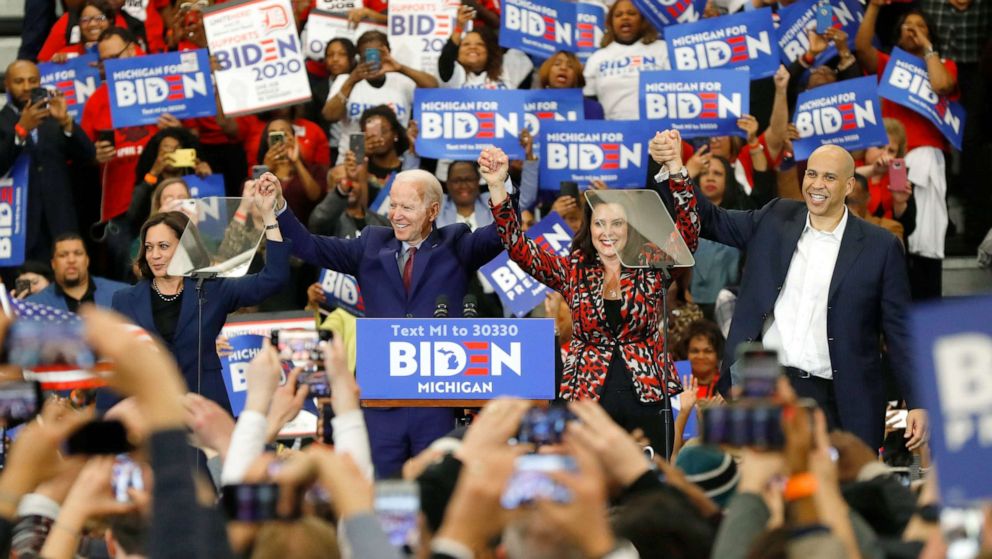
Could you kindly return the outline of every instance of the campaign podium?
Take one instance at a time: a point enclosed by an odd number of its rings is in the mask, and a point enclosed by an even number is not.
[[[480,407],[493,398],[509,396],[530,400],[553,400],[556,396],[554,351],[556,351],[553,319],[432,318],[428,319],[394,318],[358,318],[357,323],[357,376],[363,407]]]

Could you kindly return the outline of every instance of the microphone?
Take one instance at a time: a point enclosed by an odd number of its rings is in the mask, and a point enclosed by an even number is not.
[[[477,296],[470,294],[466,294],[463,300],[463,318],[478,318],[479,314]]]
[[[433,318],[445,318],[449,317],[448,300],[447,296],[445,294],[441,294],[437,297],[436,302],[435,309],[433,313]]]

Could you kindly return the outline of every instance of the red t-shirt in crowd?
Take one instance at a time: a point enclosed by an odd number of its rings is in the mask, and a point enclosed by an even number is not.
[[[709,383],[705,384],[699,384],[697,390],[697,398],[701,400],[713,397],[717,392],[716,388],[719,378],[719,374],[717,371],[713,376]]]
[[[945,138],[937,128],[925,117],[915,111],[887,99],[882,99],[882,117],[893,118],[900,121],[906,129],[907,151],[922,146],[930,146],[945,150],[947,146]],[[877,74],[880,80],[891,57],[887,54],[879,51],[878,58]],[[955,61],[941,59],[948,72],[957,80],[958,73]],[[952,100],[957,100],[960,95],[958,90],[947,97]]]
[[[138,159],[148,141],[158,131],[156,126],[138,126],[118,129],[114,130],[116,157],[100,166],[102,192],[101,213],[101,220],[106,221],[127,211],[136,182],[135,171]],[[111,118],[108,87],[104,82],[87,101],[83,110],[81,127],[92,141],[98,141],[98,132],[113,129]]]
[[[300,118],[293,121],[297,143],[300,149],[300,154],[305,164],[330,167],[330,150],[329,143],[326,133],[315,123],[306,119]],[[245,146],[249,167],[261,163],[258,159],[258,152],[265,127],[265,123],[257,119],[255,120],[260,124],[251,130],[245,142]]]
[[[889,184],[889,180],[887,175],[883,175],[869,179],[869,198],[867,210],[870,215],[893,219],[894,203],[891,192],[888,188]]]
[[[38,55],[38,62],[49,62],[55,54],[70,46],[66,39],[66,35],[69,18],[69,14],[66,13],[61,16],[53,26],[48,37]],[[114,26],[126,28],[127,24],[122,15],[118,13],[115,20]],[[82,43],[76,43],[80,48],[82,48]]]

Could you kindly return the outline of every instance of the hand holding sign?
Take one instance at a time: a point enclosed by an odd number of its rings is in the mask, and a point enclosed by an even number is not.
[[[908,440],[906,442],[906,448],[911,451],[915,450],[919,448],[929,440],[929,432],[928,419],[926,410],[921,408],[908,411],[906,422],[905,436]]]
[[[812,28],[807,29],[807,36],[809,43],[808,53],[814,58],[818,56],[828,48],[829,44],[824,34],[820,34],[816,32],[816,28]]]

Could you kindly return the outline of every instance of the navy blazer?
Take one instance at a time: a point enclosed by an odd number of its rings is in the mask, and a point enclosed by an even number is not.
[[[73,162],[77,167],[95,160],[95,148],[78,123],[73,123],[71,135],[67,136],[58,122],[50,118],[43,120],[24,146],[17,146],[14,128],[20,117],[18,110],[8,103],[0,112],[0,177],[8,172],[17,158],[24,152],[30,154],[29,185],[27,192],[27,205],[25,253],[28,259],[47,261],[51,254],[50,241],[62,234],[79,231],[69,161]],[[43,227],[47,229],[47,242],[41,242]]]
[[[265,266],[259,273],[237,278],[223,278],[204,281],[202,287],[203,302],[202,317],[202,373],[199,389],[197,383],[197,307],[196,280],[185,278],[180,313],[173,341],[166,344],[177,360],[190,391],[197,392],[231,410],[222,376],[220,360],[216,351],[216,341],[230,313],[244,306],[258,305],[282,289],[289,279],[289,263],[290,243],[267,241]],[[149,280],[143,279],[133,286],[118,292],[113,297],[112,308],[126,316],[149,333],[157,334],[151,306],[152,291]]]
[[[406,293],[399,270],[397,257],[402,247],[401,241],[397,240],[391,227],[366,226],[358,238],[346,239],[313,235],[303,227],[288,208],[278,216],[281,233],[292,242],[293,255],[311,264],[355,276],[363,294],[366,305],[366,316],[372,318],[405,317],[427,318],[433,315],[438,295],[447,296],[451,317],[461,316],[463,298],[472,275],[483,265],[502,252],[504,248],[494,225],[479,228],[473,233],[466,224],[456,224],[434,229],[420,246],[414,260],[410,294]]]
[[[98,307],[111,308],[113,295],[119,290],[131,287],[124,283],[97,277],[90,276],[89,280],[95,286],[94,293],[94,302]],[[64,311],[68,311],[68,307],[63,296],[56,292],[57,285],[53,282],[43,290],[25,299],[30,302],[36,303],[59,309]]]
[[[886,394],[879,337],[884,334],[889,361],[899,389],[911,408],[921,407],[918,395],[914,390],[908,324],[910,290],[904,253],[899,239],[890,233],[851,214],[848,218],[828,292],[827,323],[828,344],[841,427],[858,435],[876,449],[882,444]],[[772,315],[809,212],[803,201],[774,199],[759,210],[742,211],[726,210],[709,202],[697,188],[696,195],[703,237],[746,251],[747,257],[726,347],[718,389],[726,396],[731,384],[730,366],[734,363],[736,347],[741,343],[760,340],[766,320]]]

